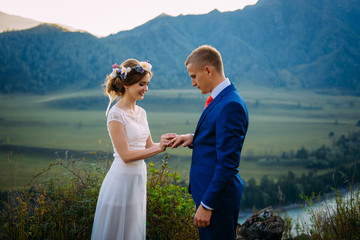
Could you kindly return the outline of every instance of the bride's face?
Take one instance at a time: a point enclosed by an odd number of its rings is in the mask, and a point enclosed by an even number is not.
[[[151,76],[150,78],[150,74],[146,74],[143,79],[139,82],[133,85],[127,87],[126,95],[127,94],[129,94],[129,97],[131,97],[137,100],[141,100],[143,99],[145,94],[148,90],[148,86],[150,82]]]

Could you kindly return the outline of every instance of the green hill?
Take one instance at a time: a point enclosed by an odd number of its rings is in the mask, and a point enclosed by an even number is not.
[[[260,86],[335,90],[345,93],[360,94],[360,26],[360,2],[355,0],[340,1],[336,0],[260,0],[257,4],[238,11],[222,13],[216,10],[204,15],[191,15],[172,17],[164,14],[130,31],[125,31],[103,38],[98,38],[86,33],[72,32],[55,25],[43,25],[24,31],[7,32],[0,34],[0,92],[28,92],[45,93],[66,88],[80,89],[97,87],[103,82],[105,75],[111,71],[111,65],[115,62],[119,63],[128,58],[136,58],[140,60],[150,60],[153,65],[154,77],[151,88],[189,88],[190,84],[184,64],[185,57],[195,48],[203,44],[209,44],[219,49],[223,56],[226,76],[235,82],[249,82]]]

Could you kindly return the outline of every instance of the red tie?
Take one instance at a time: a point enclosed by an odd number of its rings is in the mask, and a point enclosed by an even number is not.
[[[206,101],[204,109],[210,104],[213,99],[210,94],[208,98]]]

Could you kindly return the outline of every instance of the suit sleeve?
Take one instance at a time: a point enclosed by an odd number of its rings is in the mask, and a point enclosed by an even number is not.
[[[238,172],[238,168],[240,163],[240,156],[248,125],[248,120],[247,113],[244,106],[239,102],[234,101],[225,105],[218,116],[216,124],[216,145],[217,163],[212,180],[208,188],[203,197],[202,202],[206,205],[214,209],[218,207],[222,198],[233,179]]]

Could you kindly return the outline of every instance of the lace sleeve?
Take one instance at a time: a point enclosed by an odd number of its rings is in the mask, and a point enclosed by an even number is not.
[[[116,111],[110,111],[107,118],[107,123],[111,122],[112,121],[120,122],[121,124],[126,125],[126,122],[122,114],[120,113],[122,112]]]

